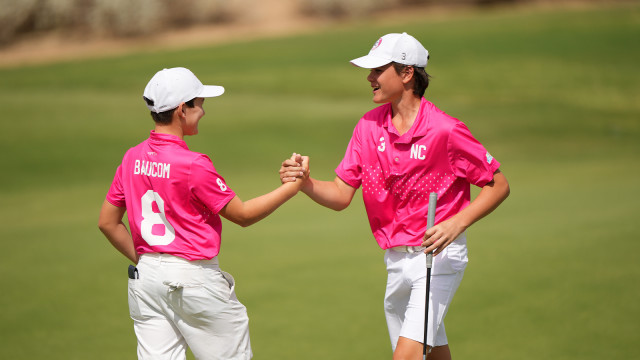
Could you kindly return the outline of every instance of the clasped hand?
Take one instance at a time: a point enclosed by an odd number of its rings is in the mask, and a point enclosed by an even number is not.
[[[294,182],[298,179],[301,179],[301,183],[304,184],[308,179],[310,175],[309,164],[309,156],[303,156],[294,152],[291,157],[283,161],[279,172],[280,176],[281,183]]]

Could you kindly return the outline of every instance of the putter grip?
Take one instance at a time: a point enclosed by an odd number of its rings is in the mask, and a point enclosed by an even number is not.
[[[434,226],[435,220],[435,216],[437,200],[437,194],[436,192],[432,192],[429,196],[428,210],[427,225],[427,229],[428,229]]]
[[[429,196],[428,210],[427,219],[427,229],[433,227],[435,222],[435,216],[437,200],[437,192],[432,192]],[[433,255],[431,252],[426,255],[426,264],[427,268],[432,268]]]

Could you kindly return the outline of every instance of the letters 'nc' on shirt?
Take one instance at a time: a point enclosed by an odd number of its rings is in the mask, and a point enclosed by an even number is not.
[[[337,176],[354,188],[362,187],[362,194],[371,229],[376,240],[382,249],[403,245],[420,246],[426,229],[429,195],[432,191],[438,194],[435,222],[436,224],[456,214],[470,203],[470,184],[482,187],[493,179],[493,175],[500,165],[472,135],[465,124],[443,112],[430,102],[422,97],[419,111],[414,123],[407,133],[400,135],[392,123],[392,109],[390,103],[378,107],[366,113],[356,125],[343,159],[336,170]]]
[[[152,131],[149,138],[126,152],[121,164],[117,169],[106,199],[116,207],[126,207],[130,229],[136,251],[140,254],[149,253],[165,253],[191,260],[211,259],[219,254],[221,241],[221,220],[218,213],[235,195],[215,169],[210,158],[203,154],[190,151],[184,141],[176,136],[157,133]]]

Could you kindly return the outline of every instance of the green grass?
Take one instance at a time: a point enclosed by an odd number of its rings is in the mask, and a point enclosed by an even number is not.
[[[418,19],[399,24],[364,22],[314,34],[184,50],[148,52],[112,58],[0,69],[0,105],[3,110],[0,146],[2,171],[0,178],[0,279],[4,295],[0,298],[0,359],[134,359],[136,341],[126,305],[126,260],[110,247],[96,227],[99,208],[124,150],[145,138],[153,125],[141,100],[142,88],[158,68],[188,66],[205,82],[225,85],[227,92],[223,97],[207,100],[199,136],[187,139],[191,149],[209,154],[232,188],[245,200],[277,187],[279,163],[293,151],[311,155],[313,176],[330,180],[359,117],[372,106],[365,70],[353,68],[347,61],[364,53],[380,34],[404,30],[420,38],[432,54],[428,71],[434,77],[427,96],[442,109],[464,121],[500,162],[513,190],[509,199],[493,214],[469,229],[470,264],[446,322],[453,355],[458,359],[638,359],[640,251],[638,236],[640,157],[640,47],[640,8],[637,4],[565,10],[495,10],[455,15],[444,19]],[[238,280],[237,294],[249,310],[255,359],[389,359],[391,354],[382,307],[385,276],[381,252],[371,237],[359,192],[350,208],[339,214],[317,206],[300,195],[264,221],[244,230],[225,221],[221,264]]]

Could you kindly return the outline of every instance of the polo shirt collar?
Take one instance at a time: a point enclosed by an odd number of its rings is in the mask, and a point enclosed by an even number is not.
[[[161,142],[166,142],[173,143],[184,148],[188,150],[188,147],[185,141],[179,138],[178,136],[169,134],[158,133],[153,130],[151,130],[149,139],[152,141]]]
[[[427,114],[429,110],[429,103],[423,96],[420,103],[420,107],[415,120],[412,126],[407,133],[400,135],[395,127],[392,123],[392,108],[390,103],[387,104],[388,109],[387,109],[383,125],[389,133],[395,134],[398,138],[395,142],[400,143],[410,143],[413,138],[421,137],[426,135],[428,119]]]

